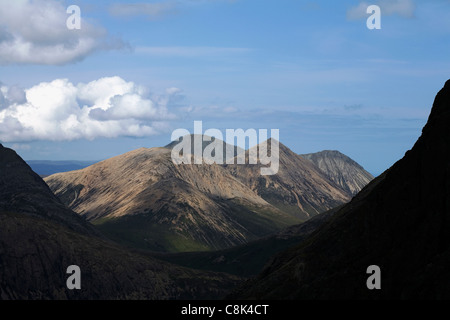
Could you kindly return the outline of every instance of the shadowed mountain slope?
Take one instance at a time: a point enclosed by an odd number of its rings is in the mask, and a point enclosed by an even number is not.
[[[234,292],[232,298],[289,299],[346,299],[371,298],[405,299],[409,298],[450,299],[450,98],[450,80],[444,87],[436,96],[430,116],[421,136],[410,151],[388,170],[369,184],[349,203],[342,208],[324,225],[298,246],[278,255],[270,265],[255,279]],[[369,275],[365,273],[369,265],[378,265],[381,269],[381,290],[368,290],[366,282]]]
[[[51,191],[46,183],[18,156],[14,150],[0,146],[0,211],[18,212],[33,216],[45,217],[57,223],[81,233],[87,234],[91,234],[95,233],[94,229],[82,218],[74,214],[72,210],[68,209]]]
[[[273,235],[256,240],[245,244],[222,250],[210,252],[165,253],[150,253],[151,256],[179,265],[196,269],[223,272],[239,276],[246,277],[256,276],[263,268],[266,264],[270,262],[274,255],[296,245],[322,225],[332,215],[339,209],[335,208],[324,213],[317,215],[303,223],[289,227]]]

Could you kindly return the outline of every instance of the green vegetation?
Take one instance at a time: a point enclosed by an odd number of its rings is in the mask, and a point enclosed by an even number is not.
[[[239,246],[228,249],[211,252],[196,252],[171,254],[153,253],[151,255],[159,259],[167,261],[178,265],[195,269],[223,272],[243,277],[249,277],[257,275],[270,260],[271,257],[288,248],[298,245],[304,237],[294,237],[287,239],[283,239],[273,236],[271,237],[258,240]]]
[[[101,218],[92,222],[97,228],[111,239],[126,246],[141,249],[160,252],[180,252],[203,251],[211,250],[212,249],[191,238],[187,235],[176,232],[172,232],[164,225],[153,222],[148,215],[143,214],[141,215],[127,216],[116,218]]]
[[[185,226],[177,229],[177,225],[170,228],[165,221],[164,224],[156,222],[152,213],[141,213],[143,214],[130,215],[114,218],[101,218],[91,221],[99,230],[113,240],[129,247],[159,252],[186,252],[209,251],[226,248],[226,242],[221,238],[222,243],[217,241],[210,241],[215,244],[210,246],[200,237],[197,241],[195,232],[189,229],[190,222],[186,219],[180,218],[178,224]],[[248,231],[247,241],[255,240],[275,233],[284,228],[301,222],[302,221],[278,211],[274,211],[268,208],[252,206],[238,201],[224,201],[222,205],[227,206],[230,217],[236,221]],[[213,226],[203,225],[207,222],[199,221],[199,224],[207,237],[215,238],[215,234],[211,227]]]
[[[255,240],[260,237],[270,235],[286,227],[304,222],[301,219],[288,215],[283,212],[273,210],[269,207],[259,207],[237,200],[232,200],[232,210],[229,210],[229,215],[250,231],[256,238],[250,240]]]

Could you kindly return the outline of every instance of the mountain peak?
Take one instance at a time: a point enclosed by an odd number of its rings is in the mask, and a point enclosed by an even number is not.
[[[339,155],[344,155],[344,154],[337,150],[324,150],[317,153],[321,153],[326,154]]]
[[[216,138],[201,134],[190,134],[177,138],[179,139],[174,140],[165,146],[164,147],[169,149],[173,149],[175,146],[176,145],[182,141],[187,138],[191,139],[191,143],[195,137],[201,137],[201,138],[203,142],[203,137],[208,137],[211,141],[215,141]]]
[[[276,139],[271,137],[271,138],[268,139],[254,146],[253,148],[258,148],[262,145],[260,144],[266,143],[267,147],[267,150],[270,151],[272,146],[272,141],[273,139],[274,143],[278,143],[280,154],[286,153],[291,154],[295,154],[291,149]]]
[[[441,124],[446,120],[442,118],[443,116],[447,117],[450,113],[450,79],[446,81],[444,86],[438,93],[435,99],[428,121],[423,130],[423,133],[426,133],[429,129],[435,125]]]
[[[65,207],[51,191],[47,185],[26,163],[14,150],[2,146],[0,149],[0,211],[13,212],[34,216],[38,216],[69,227],[74,230],[84,233],[94,233],[93,228],[81,218],[73,212]],[[30,203],[36,203],[36,205],[30,205]]]
[[[320,152],[300,155],[302,157],[312,162],[331,180],[354,196],[373,179],[373,176],[355,161],[344,154],[336,150],[325,150]]]

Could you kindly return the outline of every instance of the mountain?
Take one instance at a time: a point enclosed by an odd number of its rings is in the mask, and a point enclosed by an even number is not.
[[[279,169],[277,174],[261,176],[260,171],[261,165],[231,165],[225,166],[230,173],[262,198],[282,211],[287,213],[304,221],[320,213],[347,202],[351,199],[351,194],[343,189],[331,180],[317,167],[309,161],[296,154],[283,144],[279,143]],[[246,157],[249,157],[250,149],[246,153]],[[259,153],[259,146],[254,147]],[[271,139],[269,139],[268,144],[270,146]]]
[[[12,149],[5,148],[0,145],[0,210],[7,212],[14,212],[26,214],[30,216],[44,217],[72,230],[85,234],[93,234],[95,232],[91,225],[82,218],[74,213],[64,205],[61,202],[52,192],[47,185]]]
[[[375,179],[313,234],[293,248],[280,254],[253,280],[240,287],[230,298],[285,299],[450,299],[450,187],[450,79],[436,96],[430,115],[420,137],[411,150],[388,170]],[[366,285],[369,276],[366,272],[370,265],[379,265],[381,272],[381,290],[369,290]]]
[[[45,177],[57,173],[77,170],[82,169],[91,165],[95,163],[94,161],[59,161],[37,160],[26,160],[27,164],[31,167],[32,170],[42,177]]]
[[[112,238],[130,246],[164,252],[218,250],[246,243],[274,233],[288,226],[297,224],[313,215],[346,202],[351,196],[330,180],[314,165],[281,145],[279,174],[272,176],[260,176],[260,165],[175,165],[171,158],[171,148],[142,148],[98,163],[82,170],[52,175],[45,180],[55,194],[68,206],[94,224]]]
[[[353,195],[355,195],[372,180],[374,177],[355,161],[338,151],[327,150],[309,154],[303,154],[300,156],[312,162],[324,172],[328,178]]]
[[[243,243],[269,234],[300,221],[282,212],[265,201],[231,175],[221,165],[175,165],[171,158],[171,150],[166,148],[142,148],[101,162],[82,170],[52,175],[45,180],[58,197],[72,209],[93,223],[110,236],[132,246],[159,251],[186,251],[220,249]]]
[[[0,145],[0,299],[174,299],[216,299],[222,297],[240,278],[218,273],[196,271],[175,266],[159,260],[130,251],[104,238],[78,215],[62,205],[46,185],[15,152]],[[81,290],[68,290],[65,281],[71,276],[65,272],[70,265],[78,265],[81,270]]]

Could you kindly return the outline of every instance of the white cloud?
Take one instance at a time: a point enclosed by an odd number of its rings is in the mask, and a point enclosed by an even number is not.
[[[21,103],[25,101],[25,92],[20,88],[16,86],[10,86],[12,87],[3,86],[0,82],[0,110],[6,108],[13,103]]]
[[[106,30],[90,23],[83,17],[83,12],[81,12],[82,25],[80,30],[69,30],[65,24],[69,16],[61,1],[51,0],[0,0],[0,64],[28,64],[61,65],[81,60],[90,54],[98,50],[109,49],[117,49],[125,46],[120,40],[112,41],[108,38]]]
[[[366,1],[361,2],[356,6],[350,8],[347,12],[347,19],[352,20],[356,20],[368,17],[367,9],[370,5],[375,4],[379,6],[381,10],[382,15],[392,15],[396,14],[405,18],[413,18],[415,12],[416,6],[413,0],[380,0],[373,3],[364,2]]]
[[[99,79],[86,84],[82,83],[75,85],[66,79],[57,79],[51,82],[44,82],[23,91],[26,98],[14,92],[18,90],[4,86],[0,86],[0,100],[4,106],[0,111],[0,140],[6,142],[13,142],[39,140],[45,140],[58,141],[80,139],[93,139],[99,137],[112,137],[126,136],[141,137],[156,134],[166,125],[167,121],[175,118],[168,110],[168,103],[171,95],[176,95],[180,92],[174,88],[170,88],[165,94],[151,99],[146,97],[146,90],[132,82],[128,82],[119,77],[108,77]]]
[[[363,18],[368,17],[366,10],[371,5],[366,2],[362,2],[355,6],[350,8],[347,12],[347,19],[352,20],[357,20]]]

